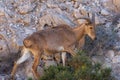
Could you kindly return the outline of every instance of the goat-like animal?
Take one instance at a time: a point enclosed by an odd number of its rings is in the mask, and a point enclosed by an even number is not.
[[[23,50],[23,54],[14,65],[13,69],[11,73],[12,78],[13,77],[15,73],[18,66],[19,65],[29,58],[30,56],[30,51],[33,54],[34,58],[33,66],[32,67],[32,71],[36,79],[38,79],[39,75],[37,72],[37,68],[39,63],[39,61],[43,53],[52,54],[63,52],[67,52],[71,54],[73,56],[75,56],[76,55],[74,51],[74,45],[78,43],[79,40],[80,42],[80,39],[84,38],[84,37],[86,34],[93,39],[95,39],[96,35],[95,36],[94,26],[89,22],[91,21],[87,21],[87,23],[84,23],[81,25],[72,29],[73,28],[71,28],[67,25],[62,25],[56,26],[56,27],[51,29],[43,30],[36,32],[35,32],[31,35],[25,38],[23,42],[24,46]]]

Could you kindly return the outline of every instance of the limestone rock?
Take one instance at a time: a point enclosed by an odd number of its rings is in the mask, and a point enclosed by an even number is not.
[[[120,63],[120,56],[118,55],[116,56],[112,59],[113,64],[114,63]]]
[[[0,16],[4,16],[5,15],[3,10],[0,10]]]
[[[103,7],[107,8],[106,9],[115,11],[115,6],[113,4],[113,0],[102,0],[102,3]]]
[[[50,66],[57,66],[56,62],[53,60],[51,61],[45,61],[45,66],[46,68]]]
[[[102,67],[105,68],[112,68],[112,64],[111,63],[107,63],[107,62],[103,64]]]
[[[0,36],[1,40],[0,38],[0,57],[2,58],[3,57],[7,57],[7,56],[10,52],[9,48],[8,43],[5,39],[5,38]]]
[[[50,8],[54,8],[58,7],[58,5],[53,3],[47,3],[47,7]],[[50,2],[52,2],[51,0]]]
[[[76,9],[75,9],[73,13],[73,16],[76,18],[80,18],[81,17],[80,10]]]
[[[95,17],[95,24],[97,25],[104,24],[106,19],[104,18],[102,18],[97,15]]]
[[[107,10],[103,9],[102,8],[101,13],[102,15],[107,16],[110,14]]]
[[[120,64],[115,63],[111,64],[113,65],[112,68],[113,74],[112,75],[116,78],[114,79],[119,80],[120,78],[120,72],[119,67],[120,69]]]
[[[110,59],[112,60],[114,58],[115,54],[113,50],[109,50],[106,54],[105,52],[105,56]]]
[[[41,27],[44,27],[45,24],[52,26],[56,26],[60,24],[67,24],[71,26],[73,26],[75,24],[71,22],[73,21],[69,20],[66,16],[59,14],[54,14],[54,16],[51,14],[47,14],[49,15],[46,15],[40,18],[39,22],[41,25]]]
[[[116,11],[119,12],[120,10],[120,0],[113,0],[113,3],[116,8]]]
[[[105,63],[105,58],[102,56],[93,56],[92,58],[93,62],[97,63],[101,63],[101,65],[104,61]]]

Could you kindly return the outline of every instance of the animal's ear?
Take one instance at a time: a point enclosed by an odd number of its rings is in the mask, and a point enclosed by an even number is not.
[[[23,43],[26,48],[27,46],[27,48],[32,46],[32,42],[30,40],[26,39],[24,39]]]
[[[90,23],[91,22],[87,20],[83,23],[86,25],[89,25]]]

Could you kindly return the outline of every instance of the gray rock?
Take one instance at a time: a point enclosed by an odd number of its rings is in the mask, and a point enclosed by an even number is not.
[[[119,80],[120,78],[120,64],[116,63],[113,63],[112,66],[112,73],[113,71],[112,75],[115,77],[115,80]]]
[[[107,16],[110,14],[107,10],[103,9],[102,8],[101,13],[102,15]]]
[[[113,50],[108,50],[105,54],[106,57],[112,60],[114,58],[115,54]]]
[[[9,48],[9,44],[6,39],[4,35],[0,34],[0,39],[1,37],[0,42],[0,57],[4,57],[2,56],[6,57],[7,57],[7,56],[10,52]]]
[[[112,68],[112,64],[110,63],[104,62],[106,63],[102,64],[102,67],[105,68]]]
[[[0,16],[4,16],[5,14],[4,9],[1,5],[3,4],[0,3]]]
[[[50,8],[55,8],[59,6],[56,4],[51,3],[47,3],[47,7]],[[52,2],[51,0],[50,2]]]
[[[57,66],[56,62],[53,60],[51,61],[47,60],[49,61],[45,61],[45,66],[46,68],[50,66]]]
[[[120,63],[120,55],[118,55],[116,56],[112,59],[113,64],[114,63]]]
[[[4,74],[0,74],[0,80],[9,80],[9,75]]]
[[[105,23],[106,18],[103,18],[97,15],[95,17],[95,23],[96,25],[100,25]]]
[[[31,28],[26,28],[25,26],[24,31],[25,29],[25,34],[28,35],[29,35],[36,31],[35,29]]]
[[[74,9],[73,16],[76,18],[80,18],[81,17],[80,10],[78,9]]]
[[[97,63],[101,63],[101,64],[105,62],[105,58],[102,56],[93,56],[92,59],[93,62]]]
[[[65,16],[61,14],[54,14],[54,16],[51,14],[47,14],[49,15],[46,15],[40,18],[39,23],[42,25],[40,26],[44,28],[45,23],[46,24],[52,26],[56,26],[60,24],[67,24],[71,26],[75,25],[73,24],[75,23],[71,23],[73,22]]]
[[[114,10],[115,12],[115,5],[113,5],[113,0],[101,0],[101,2],[103,6],[104,7],[109,10]]]
[[[116,8],[116,12],[119,12],[120,11],[120,7],[119,3],[120,5],[120,0],[113,0],[113,3]]]

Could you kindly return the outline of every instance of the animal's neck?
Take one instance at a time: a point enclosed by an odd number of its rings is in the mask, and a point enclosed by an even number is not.
[[[83,38],[85,34],[85,24],[82,24],[82,25],[75,28],[73,30],[76,36],[78,42],[81,38]]]

